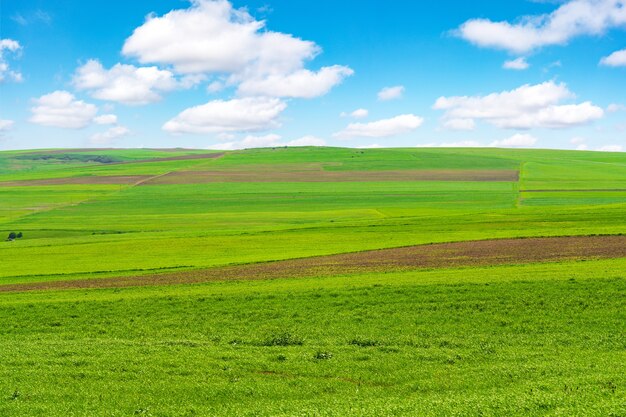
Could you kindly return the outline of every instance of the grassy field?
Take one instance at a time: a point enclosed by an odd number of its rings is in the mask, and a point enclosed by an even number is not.
[[[479,415],[626,416],[626,259],[620,255],[595,256],[583,254],[540,262],[508,256],[491,265],[452,262],[430,267],[417,266],[377,271],[355,268],[327,274],[249,280],[244,272],[234,280],[97,289],[99,280],[177,273],[194,275],[204,270],[304,258],[313,264],[326,255],[451,242],[534,237],[622,235],[626,233],[626,153],[485,149],[404,149],[270,148],[222,153],[188,150],[56,150],[0,152],[0,235],[22,231],[23,238],[0,242],[0,416],[250,415],[284,416]],[[92,289],[2,291],[2,286],[92,280]]]

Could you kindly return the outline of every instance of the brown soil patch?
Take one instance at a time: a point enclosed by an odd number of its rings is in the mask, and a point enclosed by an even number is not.
[[[168,273],[139,276],[116,277],[86,280],[75,280],[1,285],[0,292],[61,289],[114,288],[120,287],[179,284],[229,280],[247,280],[331,276],[356,273],[383,272],[429,268],[442,268],[549,262],[580,259],[618,258],[626,257],[626,236],[583,236],[572,237],[505,239],[424,245],[307,258]]]
[[[118,185],[134,184],[154,177],[150,175],[135,175],[133,176],[88,176],[78,177],[56,178],[32,180],[23,180],[0,182],[0,187],[12,187],[35,186],[73,185],[87,185],[91,184],[108,185]]]
[[[514,182],[518,181],[518,172],[513,170],[400,170],[378,171],[323,171],[304,170],[300,171],[176,171],[153,180],[144,182],[144,185],[157,184],[187,184],[221,182],[360,182],[383,181],[501,181]]]

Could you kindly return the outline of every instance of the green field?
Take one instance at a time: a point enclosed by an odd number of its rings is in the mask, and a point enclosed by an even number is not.
[[[189,284],[73,289],[72,282],[195,271],[241,265],[321,256],[418,245],[498,239],[626,234],[626,153],[493,149],[354,149],[306,147],[258,149],[220,153],[192,150],[54,150],[0,152],[0,416],[193,416],[197,415],[286,416],[500,416],[523,415],[578,416],[626,416],[626,256],[575,256],[539,263],[513,257],[493,265],[418,267],[378,272],[353,270],[333,276],[222,280]],[[7,292],[3,287],[63,282],[67,289]],[[4,242],[10,232],[21,232],[24,237]]]

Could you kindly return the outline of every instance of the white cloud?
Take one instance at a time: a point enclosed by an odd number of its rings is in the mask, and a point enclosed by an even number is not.
[[[624,104],[619,104],[613,103],[607,106],[606,111],[610,113],[613,113],[626,110],[626,106],[622,105]]]
[[[401,98],[405,90],[405,86],[395,86],[391,87],[386,87],[379,91],[378,96],[378,100],[385,101],[392,100]]]
[[[207,87],[207,92],[213,94],[213,93],[217,93],[221,91],[226,88],[226,84],[222,81],[212,81]]]
[[[501,140],[497,140],[493,142],[488,146],[492,147],[531,147],[537,142],[537,138],[531,135],[527,134],[520,134],[518,133],[508,138]]]
[[[327,143],[322,139],[312,136],[305,136],[301,138],[286,142],[281,142],[282,136],[275,134],[261,135],[263,136],[250,135],[246,136],[243,140],[227,142],[211,145],[207,148],[218,150],[232,150],[256,148],[269,147],[300,146],[323,146]]]
[[[281,126],[277,119],[286,107],[285,102],[275,98],[251,97],[225,101],[221,100],[210,101],[205,104],[189,108],[183,111],[177,116],[164,124],[163,130],[172,133],[211,133],[257,131],[267,130]]]
[[[223,141],[227,141],[235,139],[236,135],[231,133],[221,132],[223,133],[219,133],[217,136],[218,139]]]
[[[585,138],[581,137],[573,137],[573,138],[569,140],[572,145],[576,145],[575,150],[588,150],[589,148],[586,142],[587,141]]]
[[[56,91],[33,100],[35,105],[31,109],[32,115],[29,120],[30,122],[45,126],[75,129],[83,128],[90,124],[96,115],[98,110],[96,106],[77,99],[70,93],[66,91]]]
[[[603,117],[604,113],[603,109],[588,102],[577,104],[558,104],[563,101],[575,97],[565,84],[556,84],[552,81],[534,85],[524,85],[514,90],[495,93],[484,96],[465,96],[439,97],[432,108],[445,111],[444,118],[449,120],[462,119],[483,120],[499,128],[525,129],[536,128],[551,128],[555,129],[587,124]]]
[[[304,98],[313,98],[327,94],[332,88],[342,82],[344,78],[353,74],[353,70],[344,66],[335,65],[330,67],[323,67],[317,72],[302,69],[286,75],[280,74],[274,74],[258,78],[249,78],[242,81],[238,88],[239,95],[257,95],[277,97]]]
[[[112,142],[116,139],[120,138],[129,134],[130,130],[124,126],[115,126],[110,128],[104,132],[92,135],[90,139],[92,143],[99,144],[107,144]]]
[[[4,119],[0,119],[0,133],[3,132],[5,132],[11,130],[14,125],[14,121],[12,120]]]
[[[510,23],[505,21],[497,22],[486,19],[475,19],[469,20],[462,24],[457,32],[460,37],[480,47],[501,49],[520,54],[548,45],[564,45],[572,38],[585,35],[603,35],[608,29],[626,25],[626,6],[624,0],[570,0],[559,6],[556,10],[549,14],[521,17],[517,23]]]
[[[444,120],[442,125],[446,129],[450,130],[465,131],[469,131],[474,130],[475,126],[475,121],[470,118],[454,118],[450,119]]]
[[[343,130],[332,135],[338,138],[347,139],[357,137],[364,137],[377,138],[395,136],[413,131],[422,125],[424,119],[412,114],[404,114],[389,119],[385,119],[368,123],[351,123]]]
[[[453,142],[435,143],[431,143],[421,144],[416,145],[416,147],[432,148],[434,147],[455,148],[481,147],[482,146],[479,142],[471,140],[467,140],[463,141]]]
[[[309,98],[323,95],[353,72],[350,68],[342,66],[328,66],[315,72],[304,68],[305,62],[314,59],[322,50],[313,42],[302,40],[291,35],[267,30],[264,21],[257,21],[244,9],[235,9],[228,0],[191,0],[192,6],[187,9],[174,10],[160,17],[151,16],[126,39],[122,52],[126,56],[136,58],[142,63],[153,63],[172,66],[176,72],[186,74],[217,74],[225,77],[226,84],[220,82],[211,84],[209,92],[214,92],[228,85],[239,85],[238,92],[242,95],[258,95],[274,97],[288,97]]]
[[[73,85],[79,90],[87,90],[91,96],[98,99],[118,102],[130,105],[140,105],[155,102],[161,99],[160,93],[192,85],[198,78],[188,78],[180,82],[176,80],[172,72],[165,70],[161,70],[154,66],[150,67],[136,67],[132,65],[117,64],[110,69],[106,70],[98,60],[90,60],[85,64],[78,68],[73,78]]]
[[[504,62],[503,67],[504,69],[515,70],[525,70],[529,68],[529,64],[528,63],[524,57],[520,57],[512,60],[508,60]]]
[[[132,35],[126,40],[122,51],[124,55],[137,58],[141,63],[157,63],[171,65],[180,73],[201,73],[205,72],[226,73],[237,73],[253,64],[270,69],[292,70],[301,68],[302,61],[313,58],[319,53],[319,49],[313,42],[305,41],[286,34],[265,30],[265,22],[254,20],[245,9],[235,9],[227,0],[192,0],[192,7],[180,10],[173,10],[161,17],[149,16],[143,25],[135,29]]]
[[[600,64],[605,66],[618,67],[626,67],[626,49],[625,49],[614,52],[608,56],[601,59]]]
[[[307,135],[300,138],[287,142],[287,146],[325,146],[327,142],[323,139],[311,135]]]
[[[261,136],[249,135],[244,138],[240,143],[241,148],[253,148],[266,147],[279,146],[279,141],[281,138],[281,136],[276,134],[269,134]]]
[[[229,150],[236,150],[241,148],[238,148],[237,142],[224,142],[222,143],[213,144],[208,146],[207,145],[207,149],[216,150],[228,151]]]
[[[113,114],[106,114],[104,115],[96,116],[93,120],[96,124],[101,125],[106,125],[117,124],[117,116]]]
[[[21,82],[23,79],[21,73],[11,70],[6,60],[4,55],[6,51],[13,53],[18,53],[21,49],[21,45],[17,41],[10,39],[0,39],[0,83],[9,80],[16,82]]]
[[[606,145],[597,149],[598,151],[607,152],[622,152],[624,149],[622,145]]]
[[[442,143],[438,146],[440,147],[478,147],[482,146],[479,142],[470,140],[466,140],[466,141],[453,142],[449,143]]]
[[[26,15],[19,13],[14,14],[10,18],[15,22],[22,26],[26,26],[30,24],[44,23],[44,24],[48,25],[52,22],[52,18],[50,14],[40,9],[34,10],[36,11],[31,12]]]
[[[360,108],[356,110],[355,110],[350,113],[343,112],[339,115],[342,117],[347,117],[349,116],[353,118],[364,118],[368,117],[369,113],[368,109]]]

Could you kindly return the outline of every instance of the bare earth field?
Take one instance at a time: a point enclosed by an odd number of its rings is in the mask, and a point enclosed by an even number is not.
[[[134,184],[141,181],[144,181],[152,177],[151,175],[126,175],[124,176],[88,176],[76,177],[56,178],[32,180],[24,180],[0,182],[0,187],[13,187],[36,186],[72,185],[118,185]]]
[[[64,289],[107,288],[195,283],[225,280],[248,280],[327,276],[358,273],[396,271],[400,270],[480,266],[610,258],[626,257],[626,235],[611,236],[592,236],[488,240],[424,245],[279,261],[181,272],[84,280],[72,280],[4,285],[0,286],[0,292]]]
[[[218,182],[357,182],[380,181],[468,181],[517,182],[519,175],[518,171],[512,170],[397,170],[375,171],[310,171],[181,171],[173,172],[146,182],[141,185],[162,184],[192,184]]]

